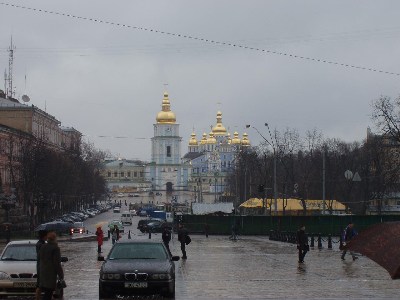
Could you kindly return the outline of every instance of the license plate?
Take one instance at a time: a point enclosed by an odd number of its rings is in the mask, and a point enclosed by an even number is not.
[[[148,283],[146,282],[125,282],[125,288],[146,288],[148,287]]]
[[[14,282],[13,285],[16,288],[35,288],[36,286],[36,282]]]

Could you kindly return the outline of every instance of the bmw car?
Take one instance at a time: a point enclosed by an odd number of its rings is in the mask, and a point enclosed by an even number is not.
[[[107,257],[99,257],[99,260],[104,262],[100,270],[99,287],[99,299],[109,299],[118,296],[130,296],[146,294],[151,295],[159,294],[171,298],[175,297],[175,266],[174,261],[179,261],[179,256],[171,256],[162,242],[150,241],[144,241],[122,240],[114,245]]]

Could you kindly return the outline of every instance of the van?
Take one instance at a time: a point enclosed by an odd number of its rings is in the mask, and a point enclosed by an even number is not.
[[[132,217],[130,212],[126,211],[121,214],[121,220],[122,224],[128,224],[132,225]]]

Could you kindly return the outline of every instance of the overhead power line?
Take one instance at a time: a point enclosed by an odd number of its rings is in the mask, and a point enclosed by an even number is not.
[[[110,25],[138,30],[176,37],[204,42],[217,45],[221,45],[250,50],[293,58],[327,64],[335,65],[345,67],[386,74],[391,75],[400,76],[400,73],[393,72],[372,68],[344,63],[323,59],[281,52],[238,44],[235,43],[225,42],[209,39],[188,35],[159,30],[150,28],[137,26],[124,24],[95,18],[79,16],[71,14],[60,12],[24,6],[4,2],[0,2],[0,5],[43,13],[57,15],[72,18]]]

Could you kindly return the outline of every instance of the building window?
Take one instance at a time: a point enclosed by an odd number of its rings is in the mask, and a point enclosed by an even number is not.
[[[171,157],[171,146],[167,146],[167,157]]]
[[[135,170],[134,175],[135,179],[137,176],[137,172]]]
[[[397,201],[397,205],[400,206],[400,201]]]
[[[108,172],[108,177],[111,177],[111,172]]]
[[[131,177],[131,172],[129,170],[127,173],[127,177]]]
[[[126,176],[124,174],[126,173],[122,172],[120,173],[122,178],[123,177]]]
[[[116,172],[114,172],[114,177],[117,178],[118,177],[118,173]]]

